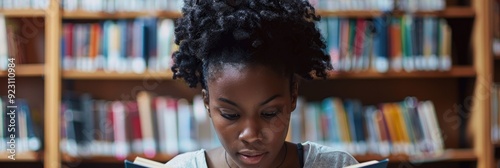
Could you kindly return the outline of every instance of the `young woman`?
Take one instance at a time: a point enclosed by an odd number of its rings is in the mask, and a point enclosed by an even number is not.
[[[166,164],[175,167],[305,167],[341,167],[358,163],[351,155],[311,142],[295,144],[285,141],[290,120],[290,116],[296,105],[299,78],[309,79],[327,77],[326,71],[332,69],[329,57],[324,51],[325,44],[314,22],[319,20],[312,6],[305,0],[187,0],[183,9],[184,16],[178,20],[175,30],[176,42],[180,47],[174,54],[174,78],[183,78],[191,88],[201,84],[205,107],[211,119],[222,146],[208,151],[203,150],[180,154]]]

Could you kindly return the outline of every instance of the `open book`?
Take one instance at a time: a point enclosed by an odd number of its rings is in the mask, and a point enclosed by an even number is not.
[[[346,168],[386,168],[388,163],[389,159],[386,159],[378,161],[374,160],[365,162],[349,166],[345,167]]]
[[[134,161],[135,162],[132,162],[127,160],[123,161],[125,162],[125,168],[168,168],[165,164],[158,162],[139,157],[136,157]],[[344,168],[386,168],[388,163],[388,159],[378,161],[374,160],[352,165]]]
[[[168,168],[165,164],[158,162],[143,158],[137,156],[133,162],[127,160],[123,161],[125,162],[125,168]]]

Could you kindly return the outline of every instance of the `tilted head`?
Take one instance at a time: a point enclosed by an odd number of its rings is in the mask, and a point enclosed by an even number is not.
[[[295,107],[297,95],[297,82],[299,77],[306,79],[323,78],[327,75],[326,71],[331,69],[330,58],[324,51],[326,46],[314,22],[320,19],[314,12],[314,8],[305,0],[256,0],[250,1],[208,0],[188,1],[183,8],[183,17],[178,20],[175,30],[175,43],[179,45],[179,50],[173,54],[174,62],[172,69],[175,78],[183,78],[190,87],[195,87],[200,83],[203,90],[205,104],[209,112],[218,136],[230,159],[241,167],[261,166],[268,167],[276,164],[283,146],[287,132],[290,116]]]

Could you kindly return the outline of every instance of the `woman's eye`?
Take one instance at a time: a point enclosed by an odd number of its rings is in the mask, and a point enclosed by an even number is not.
[[[239,114],[234,112],[234,111],[224,108],[220,108],[219,111],[220,111],[220,115],[225,118],[229,120],[233,120],[238,119],[240,115]]]
[[[239,118],[239,114],[227,114],[221,113],[221,116],[229,120],[235,120]]]
[[[261,115],[266,118],[272,118],[276,116],[278,116],[276,115],[280,112],[276,110],[276,111],[267,112],[263,112]]]

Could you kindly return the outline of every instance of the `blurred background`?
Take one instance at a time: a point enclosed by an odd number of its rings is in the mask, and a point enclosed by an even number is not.
[[[176,19],[182,17],[183,0],[0,0],[0,167],[124,167],[123,161],[138,156],[165,163],[179,153],[202,149],[210,149],[220,145],[201,101],[200,88],[191,89],[181,81],[173,81],[170,69],[172,63],[171,54],[177,50],[173,31]],[[359,162],[389,158],[389,167],[474,167],[485,168],[500,167],[500,0],[310,0],[322,20],[316,24],[328,45],[325,51],[330,54],[334,69],[327,80],[301,81],[299,107],[293,112],[287,140],[293,142],[313,141],[350,152]],[[15,115],[8,114],[14,108]]]

